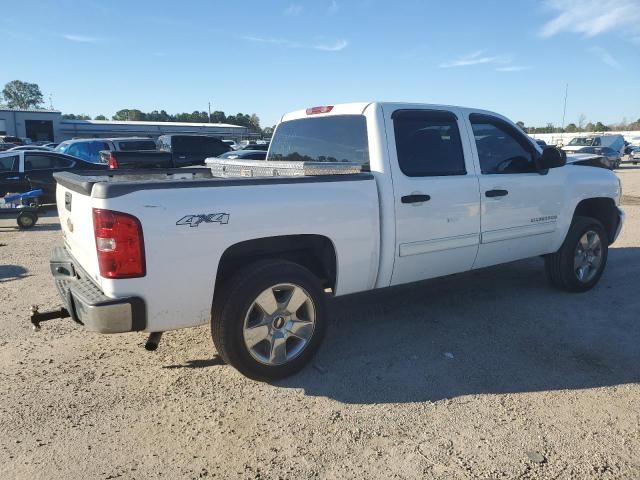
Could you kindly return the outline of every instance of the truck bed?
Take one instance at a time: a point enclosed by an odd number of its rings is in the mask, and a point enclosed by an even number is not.
[[[115,170],[99,174],[87,171],[54,173],[54,177],[59,184],[70,190],[100,199],[107,199],[117,197],[138,191],[145,190],[184,188],[209,188],[231,186],[272,185],[283,184],[342,182],[373,180],[373,174],[365,172],[351,174],[302,176],[290,177],[279,176],[273,177],[252,177],[226,178],[214,177],[209,168],[177,168],[179,169]]]

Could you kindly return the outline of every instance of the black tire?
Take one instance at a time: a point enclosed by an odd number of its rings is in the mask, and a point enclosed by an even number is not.
[[[17,224],[20,229],[29,229],[33,227],[38,221],[38,217],[35,213],[31,212],[22,212],[18,214],[17,220]]]
[[[211,319],[211,331],[214,344],[219,354],[225,362],[234,367],[244,375],[255,380],[268,381],[287,377],[299,371],[310,361],[322,342],[327,322],[326,315],[325,294],[317,277],[307,269],[295,263],[285,260],[275,259],[256,262],[244,268],[224,282],[224,286],[215,294]],[[315,319],[313,331],[306,345],[296,357],[280,365],[270,365],[262,363],[252,356],[244,340],[245,319],[260,294],[272,287],[281,284],[292,284],[302,288],[312,302]]]
[[[552,286],[565,291],[574,292],[584,292],[589,290],[597,284],[606,266],[608,254],[608,236],[602,224],[595,218],[575,216],[562,246],[557,252],[545,256],[545,267],[548,279]],[[601,261],[593,276],[587,281],[580,280],[574,265],[574,257],[579,242],[583,235],[590,231],[596,232],[600,240],[601,252]]]

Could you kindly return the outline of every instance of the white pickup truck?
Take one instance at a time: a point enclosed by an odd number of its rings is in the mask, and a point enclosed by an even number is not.
[[[534,256],[543,256],[551,285],[570,292],[587,291],[597,283],[606,265],[608,247],[619,236],[625,214],[618,208],[622,189],[615,173],[599,168],[565,165],[565,159],[555,147],[541,149],[505,117],[486,111],[451,106],[393,103],[352,103],[297,111],[283,116],[272,140],[266,162],[325,162],[329,165],[359,165],[359,173],[237,178],[210,178],[191,170],[173,170],[144,174],[133,171],[92,174],[58,173],[57,203],[65,246],[52,251],[51,269],[65,306],[61,311],[88,329],[105,333],[151,331],[150,348],[157,346],[160,332],[210,323],[215,348],[225,361],[253,379],[269,380],[286,376],[302,368],[319,347],[327,322],[326,298],[472,270]],[[56,314],[35,312],[32,321],[36,324]]]

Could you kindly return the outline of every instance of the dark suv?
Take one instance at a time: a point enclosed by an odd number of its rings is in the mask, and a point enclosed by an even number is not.
[[[161,135],[157,142],[158,150],[172,153],[174,166],[199,165],[203,164],[205,159],[211,157],[216,157],[232,149],[221,140],[217,138],[204,135],[195,135],[172,134],[168,135]]]

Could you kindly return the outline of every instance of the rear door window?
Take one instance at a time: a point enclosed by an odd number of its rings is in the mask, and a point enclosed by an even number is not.
[[[19,157],[17,154],[12,156],[0,157],[0,172],[14,172],[18,171]]]
[[[398,110],[392,114],[399,167],[406,176],[413,177],[465,175],[466,171],[462,145],[456,117],[453,113],[444,111],[414,110]]]
[[[369,170],[369,158],[367,128],[365,116],[360,115],[337,115],[333,116],[297,119],[281,123],[277,128],[270,145],[268,160],[279,161],[347,162],[353,162],[362,165],[363,170]]]
[[[25,171],[55,169],[62,169],[72,167],[74,162],[69,159],[51,155],[43,154],[25,154]]]
[[[128,141],[122,141],[118,142],[119,150],[123,151],[142,150],[156,150],[156,143],[152,140],[130,140]]]
[[[52,157],[42,155],[30,154],[25,154],[25,171],[42,170],[50,169],[54,168],[54,162]]]

